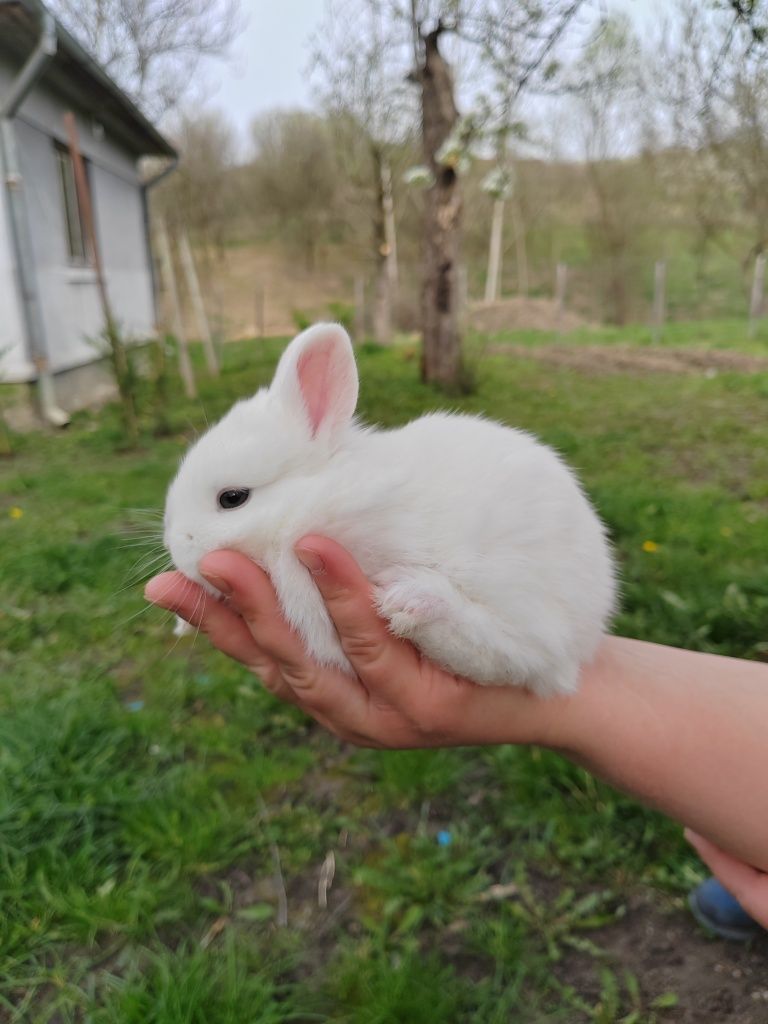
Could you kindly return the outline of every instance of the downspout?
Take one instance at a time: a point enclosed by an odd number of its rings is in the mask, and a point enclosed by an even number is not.
[[[18,74],[7,95],[0,103],[0,156],[10,217],[11,230],[23,307],[27,352],[37,371],[37,391],[40,410],[45,420],[58,427],[65,426],[69,421],[69,415],[57,405],[37,282],[28,211],[23,183],[13,120],[24,100],[57,50],[57,31],[55,19],[47,12],[41,12],[41,33],[37,45]]]
[[[176,155],[170,159],[170,163],[159,172],[149,178],[141,184],[141,194],[142,208],[145,232],[145,240],[152,292],[155,323],[157,327],[160,316],[159,292],[151,239],[151,230],[149,200],[149,192],[174,172],[179,167],[180,157]]]

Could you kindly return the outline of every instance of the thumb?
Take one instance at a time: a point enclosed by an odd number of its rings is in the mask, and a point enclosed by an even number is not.
[[[722,884],[752,917],[765,927],[768,927],[768,875],[734,857],[704,837],[687,828],[684,833],[686,839],[692,846]]]
[[[310,535],[300,540],[295,549],[296,555],[311,573],[338,633],[343,650],[366,688],[395,705],[402,704],[402,694],[413,687],[413,674],[419,670],[419,658],[412,646],[394,637],[376,611],[374,589],[349,553],[335,542],[327,538]]]

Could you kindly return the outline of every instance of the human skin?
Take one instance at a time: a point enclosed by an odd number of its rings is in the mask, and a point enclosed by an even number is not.
[[[276,697],[298,706],[341,739],[362,746],[394,748],[503,744],[536,744],[556,750],[623,790],[685,824],[687,838],[718,877],[756,920],[768,926],[768,744],[768,665],[694,652],[618,637],[605,637],[592,664],[584,667],[577,694],[543,700],[518,687],[482,687],[448,673],[420,656],[412,645],[392,636],[374,609],[371,586],[346,550],[327,538],[309,536],[298,543],[296,553],[316,581],[357,678],[313,662],[281,614],[277,597],[266,574],[242,553],[220,550],[204,557],[200,572],[227,597],[226,603],[215,600],[179,573],[165,573],[147,584],[146,598],[196,625],[218,649],[247,666]]]

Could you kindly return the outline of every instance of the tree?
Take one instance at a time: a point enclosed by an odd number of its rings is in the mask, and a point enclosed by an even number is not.
[[[151,116],[159,118],[173,108],[188,91],[201,61],[207,58],[224,56],[241,26],[239,0],[52,0],[51,7],[97,61],[133,99],[143,109]]]
[[[301,111],[277,111],[258,118],[253,122],[251,131],[254,148],[254,159],[248,174],[251,203],[266,216],[273,218],[283,240],[301,249],[308,270],[314,269],[321,241],[338,216],[342,173],[336,162],[336,154],[331,128],[327,120],[317,115]]]
[[[184,157],[177,172],[160,186],[157,200],[165,219],[171,227],[189,230],[196,242],[205,247],[221,250],[225,244],[237,212],[237,191],[233,170],[236,160],[236,142],[233,128],[223,113],[218,111],[205,111],[193,113],[185,111],[178,119],[176,128],[171,133]]]
[[[732,11],[735,23],[746,27],[754,43],[761,44],[768,40],[768,5],[762,0],[726,0],[725,6]]]
[[[371,239],[375,268],[376,294],[373,323],[375,339],[381,343],[389,342],[392,330],[392,308],[398,285],[397,247],[393,196],[392,151],[407,132],[412,122],[402,71],[398,62],[398,40],[384,0],[336,0],[330,4],[325,22],[314,41],[314,63],[320,86],[320,95],[348,157],[346,161],[348,176],[366,193],[371,216]],[[360,150],[359,138],[365,141],[364,167],[358,169],[348,155]]]
[[[638,169],[637,161],[628,159],[640,148],[642,119],[641,102],[644,95],[642,72],[643,61],[640,45],[627,16],[617,15],[601,22],[586,42],[583,51],[572,72],[569,90],[575,100],[587,175],[592,201],[592,211],[587,221],[591,246],[601,271],[609,321],[621,324],[627,321],[631,312],[630,279],[630,258],[642,225],[648,218],[648,165]]]
[[[471,144],[479,126],[479,118],[459,117],[452,71],[442,51],[444,38],[454,35],[480,48],[486,58],[496,52],[496,40],[503,39],[508,62],[505,72],[510,81],[509,93],[515,101],[541,77],[552,78],[557,70],[552,59],[553,51],[584,0],[492,2],[411,0],[407,18],[413,45],[415,67],[410,77],[420,88],[424,158],[434,180],[426,198],[424,280],[422,311],[423,333],[423,378],[452,391],[464,385],[457,287],[462,209],[461,172]]]
[[[511,4],[506,0],[486,0],[484,7],[470,21],[470,31],[478,37],[483,65],[490,74],[490,94],[487,99],[486,134],[492,139],[496,165],[486,179],[485,190],[494,199],[485,299],[490,302],[498,297],[500,284],[503,222],[505,206],[511,200],[517,255],[519,291],[522,296],[528,293],[528,261],[521,205],[515,192],[515,175],[510,142],[526,135],[526,127],[520,116],[519,100],[532,77],[539,76],[542,85],[554,81],[561,70],[555,51],[557,43],[582,4],[570,2],[549,4],[547,8],[538,4]]]
[[[740,256],[746,270],[753,257],[768,249],[768,71],[759,19],[768,16],[768,5],[759,3],[716,3],[705,13],[694,0],[689,0],[678,9],[678,17],[669,35],[672,40],[661,62],[668,69],[664,81],[666,105],[671,114],[671,134],[675,142],[688,150],[689,176],[696,177],[694,195],[703,236],[709,241],[726,223],[733,224],[734,204],[743,211],[743,226],[749,238],[748,248]]]

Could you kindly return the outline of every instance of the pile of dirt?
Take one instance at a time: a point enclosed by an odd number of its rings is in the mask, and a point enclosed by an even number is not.
[[[519,358],[532,359],[552,365],[576,370],[590,375],[603,374],[645,374],[662,373],[715,375],[720,372],[757,373],[768,372],[768,358],[746,354],[737,351],[665,348],[658,346],[637,347],[615,346],[572,346],[557,344],[534,347],[498,344],[490,347],[488,351],[493,354],[503,354]]]
[[[559,312],[556,303],[552,300],[541,298],[528,298],[516,297],[489,303],[472,303],[467,315],[468,325],[480,332],[491,334],[510,330],[571,331],[587,325],[587,321],[570,311]]]

